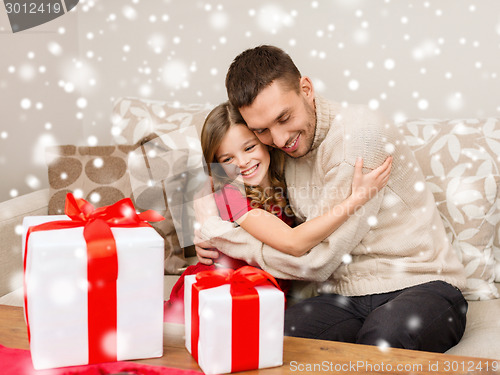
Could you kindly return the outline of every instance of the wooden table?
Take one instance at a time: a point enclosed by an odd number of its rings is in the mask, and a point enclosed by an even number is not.
[[[284,365],[280,367],[244,372],[244,374],[282,375],[287,374],[409,374],[419,375],[456,374],[500,374],[500,360],[491,360],[398,349],[381,349],[377,347],[308,339],[284,337]],[[176,324],[164,324],[164,351],[165,355],[161,358],[139,360],[135,362],[184,369],[199,370],[198,365],[184,347],[184,326]],[[12,348],[29,349],[22,308],[0,305],[0,344]]]

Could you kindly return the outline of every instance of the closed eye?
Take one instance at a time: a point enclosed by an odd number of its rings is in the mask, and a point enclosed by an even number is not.
[[[250,145],[249,147],[248,145],[245,149],[245,151],[250,151],[255,148],[255,145]]]
[[[290,116],[285,116],[287,117],[282,118],[281,117],[278,121],[279,124],[283,124],[287,122],[290,118]]]
[[[253,130],[254,133],[259,135],[265,133],[263,132],[267,131],[267,129],[257,129]]]

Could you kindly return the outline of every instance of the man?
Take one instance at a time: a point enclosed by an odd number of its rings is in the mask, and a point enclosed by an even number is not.
[[[260,267],[277,277],[318,282],[318,295],[295,304],[286,311],[285,334],[295,336],[439,352],[443,352],[458,343],[464,332],[467,304],[459,289],[465,286],[464,271],[448,241],[431,192],[425,188],[425,179],[412,153],[396,129],[375,112],[363,106],[343,106],[316,96],[309,77],[302,76],[289,56],[281,49],[271,46],[261,46],[245,51],[235,58],[227,73],[226,84],[229,99],[247,125],[263,143],[280,149],[287,154],[285,172],[290,203],[298,219],[304,221],[320,215],[325,209],[349,196],[356,158],[363,157],[365,168],[373,169],[382,164],[390,153],[393,157],[392,173],[387,186],[329,237],[302,257],[291,257],[261,243],[240,228],[236,228],[214,216],[202,219],[201,239],[207,241],[196,246],[201,262],[211,263],[218,254],[211,247]]]

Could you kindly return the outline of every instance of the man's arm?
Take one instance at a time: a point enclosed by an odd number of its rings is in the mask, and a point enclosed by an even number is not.
[[[231,223],[222,221],[219,217],[209,217],[202,226],[200,232],[202,240],[209,240],[212,245],[224,253],[232,257],[245,260],[250,264],[257,265],[279,278],[321,281],[328,279],[331,275],[342,263],[343,256],[350,253],[361,241],[368,232],[373,221],[372,217],[376,217],[379,211],[385,188],[371,200],[364,205],[356,214],[351,217],[333,233],[303,256],[297,257],[285,254],[257,240],[241,228],[234,228]],[[334,189],[337,180],[352,181],[354,166],[344,162],[339,167],[334,176],[332,172],[325,176],[325,189]]]

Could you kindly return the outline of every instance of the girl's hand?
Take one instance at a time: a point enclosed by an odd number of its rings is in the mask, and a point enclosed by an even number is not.
[[[352,185],[352,195],[359,204],[363,204],[375,196],[387,183],[389,179],[392,165],[392,156],[389,156],[382,165],[367,174],[363,174],[362,170],[363,166],[363,162],[362,158],[358,158],[355,165],[355,170]]]

